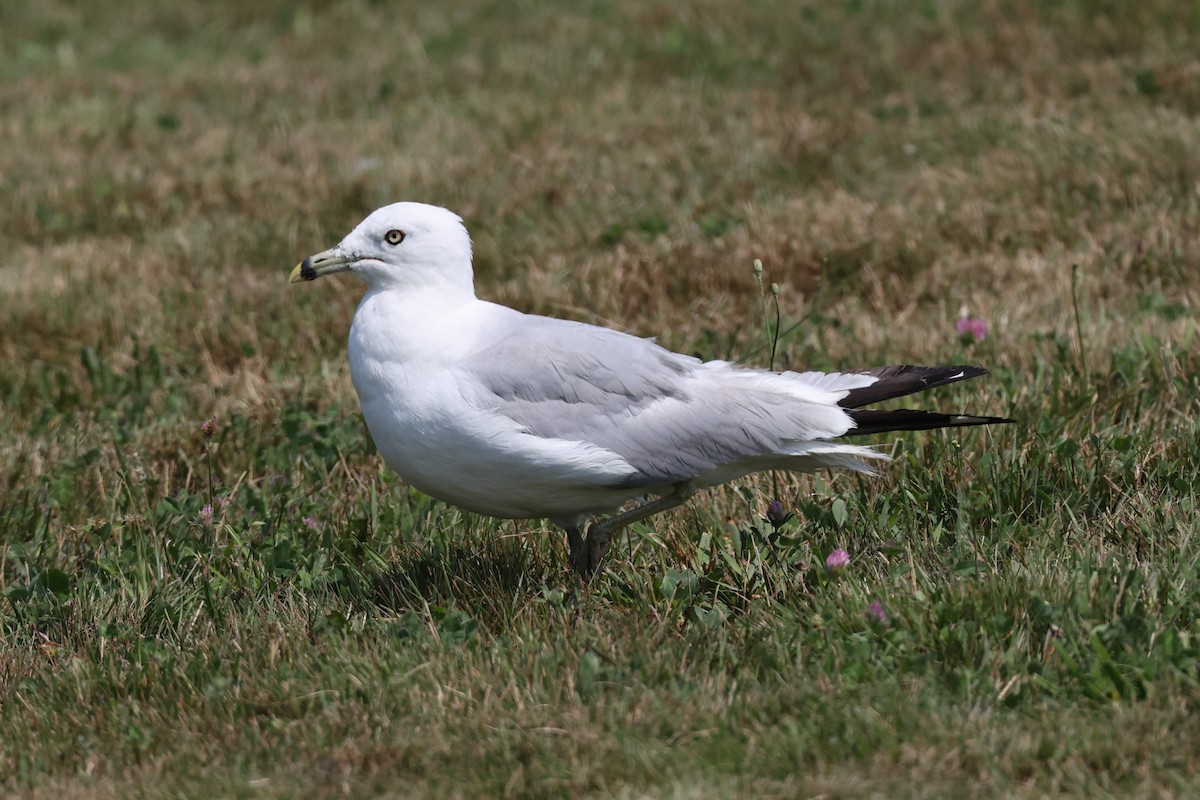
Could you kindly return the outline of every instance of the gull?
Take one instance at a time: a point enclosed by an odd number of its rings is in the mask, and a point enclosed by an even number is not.
[[[844,438],[887,432],[1011,422],[1005,418],[908,410],[866,410],[863,406],[986,374],[975,366],[931,367],[896,365],[839,372],[774,372],[683,355],[618,330],[522,312],[477,298],[474,286],[471,239],[460,217],[443,207],[403,201],[375,210],[335,247],[302,260],[290,273],[290,284],[346,271],[367,285],[349,332],[348,353],[351,377],[369,433],[386,463],[410,485],[437,499],[483,515],[514,519],[549,519],[567,533],[571,567],[585,579],[596,572],[617,530],[683,503],[699,491],[765,470],[808,472],[834,467],[871,473],[869,462],[886,460],[888,455]]]

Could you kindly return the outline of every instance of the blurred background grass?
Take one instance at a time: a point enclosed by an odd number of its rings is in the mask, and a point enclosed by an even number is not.
[[[1200,253],[1200,2],[734,2],[150,3],[87,4],[12,2],[0,9],[0,338],[1,734],[0,777],[14,794],[379,794],[907,796],[1095,793],[1188,796],[1196,785],[1197,436],[1196,267]],[[572,592],[558,535],[540,523],[498,523],[461,514],[406,490],[373,453],[349,386],[343,344],[359,291],[349,279],[288,292],[286,270],[302,257],[333,244],[372,208],[400,198],[442,204],[463,215],[474,238],[479,294],[526,310],[615,325],[691,353],[766,364],[768,335],[750,263],[758,257],[781,290],[780,368],[974,360],[996,374],[936,398],[938,406],[1020,417],[1020,427],[992,434],[906,436],[884,478],[752,480],[636,530],[589,593]],[[773,537],[760,515],[776,490],[801,519]],[[839,545],[851,549],[851,568],[833,579],[819,565]],[[954,332],[960,316],[986,320],[988,338],[971,343]],[[870,600],[883,600],[886,625],[865,616]]]

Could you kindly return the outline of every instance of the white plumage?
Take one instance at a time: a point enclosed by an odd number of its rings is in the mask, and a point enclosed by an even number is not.
[[[305,260],[292,272],[292,282],[348,270],[368,285],[348,337],[351,375],[369,431],[386,462],[410,484],[435,497],[478,513],[507,518],[550,518],[568,531],[574,567],[586,575],[596,568],[613,532],[627,523],[680,503],[697,490],[766,469],[809,471],[829,467],[867,470],[865,461],[886,457],[874,449],[837,440],[856,426],[854,412],[840,404],[851,392],[875,385],[881,377],[864,373],[772,373],[719,362],[702,362],[616,330],[533,315],[477,299],[474,292],[470,239],[459,217],[446,209],[415,203],[395,203],[373,212],[335,248]],[[586,543],[579,533],[585,522],[648,494],[661,498],[591,527]],[[941,424],[975,424],[991,418],[961,418]]]

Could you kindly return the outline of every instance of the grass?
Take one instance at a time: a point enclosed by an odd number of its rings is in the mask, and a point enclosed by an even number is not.
[[[1175,2],[671,3],[237,4],[90,3],[86,7],[18,2],[0,24],[1,188],[0,387],[0,788],[14,797],[567,796],[1192,796],[1199,790],[1200,627],[1200,422],[1195,270],[1200,260],[1200,83],[1191,47],[1200,28],[1200,4]],[[701,496],[680,511],[640,524],[615,547],[606,573],[580,592],[567,571],[563,537],[542,522],[500,522],[465,514],[405,488],[373,451],[348,380],[343,343],[359,290],[347,280],[287,291],[289,266],[336,241],[369,210],[395,198],[441,203],[463,213],[474,236],[480,294],[522,309],[626,327],[688,352],[767,364],[775,315],[755,285],[754,258],[781,290],[777,366],[826,368],[902,361],[986,364],[994,375],[928,398],[926,404],[1019,418],[1004,430],[898,436],[894,461],[879,478],[765,476]],[[963,314],[989,321],[985,340],[965,342],[953,328]],[[775,496],[798,517],[776,531],[762,516]],[[848,548],[852,563],[835,576],[821,566],[834,548]]]

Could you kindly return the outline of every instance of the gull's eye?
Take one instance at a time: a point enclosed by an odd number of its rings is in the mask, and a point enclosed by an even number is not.
[[[384,240],[391,245],[398,245],[406,238],[406,234],[402,230],[396,229],[391,229],[385,235]]]

